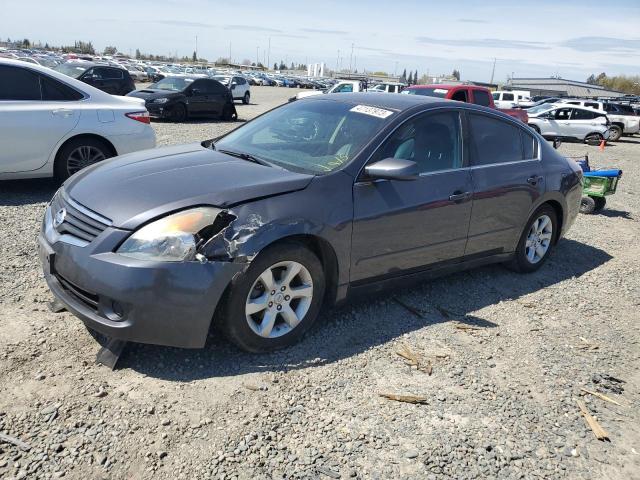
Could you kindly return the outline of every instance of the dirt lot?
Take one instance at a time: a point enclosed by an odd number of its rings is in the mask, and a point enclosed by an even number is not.
[[[78,319],[67,313],[51,314],[45,304],[51,299],[40,273],[36,253],[36,238],[45,204],[57,188],[49,180],[0,183],[0,432],[30,444],[28,452],[0,440],[0,478],[138,479],[399,478],[413,479],[518,478],[619,479],[640,478],[640,258],[640,138],[625,138],[601,152],[595,147],[565,143],[560,149],[570,156],[588,153],[594,166],[620,166],[625,172],[618,194],[610,198],[606,211],[598,215],[581,216],[548,263],[537,273],[522,277],[499,266],[478,269],[362,300],[324,314],[299,346],[274,354],[256,356],[240,352],[213,334],[206,349],[195,351],[130,344],[115,372],[93,363],[97,345]],[[159,144],[197,141],[219,135],[237,124],[202,121],[187,124],[155,123]],[[261,87],[252,89],[254,105],[238,105],[240,119],[248,119],[286,100],[295,90]],[[576,400],[581,398],[608,434],[611,442],[598,441],[580,414]],[[408,367],[396,351],[406,347],[424,358],[420,369]],[[425,404],[398,403],[378,396],[382,393],[425,396]],[[620,406],[585,393],[581,388],[602,392]]]

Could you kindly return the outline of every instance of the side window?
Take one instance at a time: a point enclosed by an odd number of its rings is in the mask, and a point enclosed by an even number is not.
[[[452,96],[451,99],[457,101],[468,102],[467,91],[464,89],[456,91]]]
[[[590,102],[585,102],[584,105],[586,107],[597,109],[601,109],[600,108],[599,104]],[[606,109],[606,103],[605,105],[605,111]]]
[[[573,109],[572,112],[571,116],[571,120],[589,120],[595,118],[595,114],[586,110],[578,109]]]
[[[0,77],[2,80],[0,83],[0,100],[41,100],[41,95],[39,79],[36,74],[27,69],[18,67],[1,65],[0,68]]]
[[[351,84],[344,84],[337,89],[336,88],[335,93],[349,93],[353,92],[353,85]]]
[[[568,108],[561,108],[556,110],[555,111],[554,116],[556,120],[568,120],[570,119],[571,111],[574,109]]]
[[[95,75],[99,78],[103,80],[122,79],[123,75],[122,70],[114,68],[96,67],[93,70]]]
[[[502,96],[502,100],[507,101],[513,101],[514,99],[514,94],[510,93],[503,93]]]
[[[523,148],[523,156],[525,160],[538,158],[538,142],[534,136],[525,131],[521,129],[520,130]]]
[[[208,90],[207,83],[209,82],[205,82],[201,80],[197,80],[190,84],[190,90],[198,90],[200,94],[204,94],[208,93],[209,89]]]
[[[214,94],[226,94],[228,90],[223,84],[217,81],[213,80],[207,82],[209,85],[210,92]]]
[[[490,98],[488,92],[487,92],[483,90],[473,90],[473,103],[484,106],[490,106]]]
[[[523,159],[523,154],[521,142],[521,129],[505,121],[485,115],[475,114],[470,114],[469,119],[471,134],[471,142],[472,164],[477,165],[485,165],[518,161]]]
[[[83,95],[79,92],[63,83],[42,74],[40,77],[42,92],[42,99],[50,101],[76,101],[82,99]]]
[[[415,161],[418,165],[421,173],[426,173],[462,167],[462,159],[460,117],[458,111],[451,111],[437,114],[424,114],[402,124],[380,148],[373,157],[373,162],[387,158],[398,158]]]

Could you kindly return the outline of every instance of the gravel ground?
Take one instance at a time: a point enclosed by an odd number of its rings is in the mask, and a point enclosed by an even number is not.
[[[640,376],[639,372],[640,242],[640,139],[636,136],[607,147],[603,153],[587,145],[565,144],[560,149],[568,155],[589,154],[594,165],[625,169],[619,190],[600,215],[581,216],[548,263],[536,274],[521,276],[498,266],[482,268],[351,303],[324,313],[300,345],[268,356],[244,354],[213,335],[206,349],[194,351],[130,344],[115,371],[93,364],[97,345],[79,321],[68,313],[50,314],[45,303],[51,299],[40,273],[36,253],[36,238],[45,204],[56,189],[50,181],[5,182],[0,185],[0,216],[4,235],[0,235],[0,433],[26,441],[31,449],[23,450],[0,440],[0,478],[132,478],[185,479],[354,478],[371,479],[520,478],[619,479],[640,478]],[[219,135],[237,124],[200,120],[186,124],[154,123],[160,144],[197,141]],[[241,120],[250,118],[286,100],[296,91],[265,87],[252,89],[255,105],[237,107]],[[598,441],[578,412],[580,398],[609,435],[610,442]],[[399,403],[378,396],[382,393],[423,396],[424,404]],[[420,368],[407,366],[397,351],[406,347],[423,357]],[[618,402],[619,406],[584,393],[581,388],[601,392]]]

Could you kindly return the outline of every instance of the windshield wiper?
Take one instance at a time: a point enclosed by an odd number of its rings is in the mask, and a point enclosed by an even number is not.
[[[243,152],[238,152],[227,150],[218,150],[219,152],[245,160],[250,161],[254,163],[259,164],[264,166],[275,167],[273,163],[267,161],[250,154]]]

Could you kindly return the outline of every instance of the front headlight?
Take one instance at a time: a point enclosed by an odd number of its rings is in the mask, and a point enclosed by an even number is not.
[[[157,103],[161,104],[166,103],[170,100],[167,98],[160,98],[153,100],[153,103]]]
[[[141,260],[174,262],[193,260],[195,258],[199,232],[213,224],[220,210],[208,207],[198,207],[173,214],[155,221],[143,227],[131,235],[120,247],[116,253]]]

